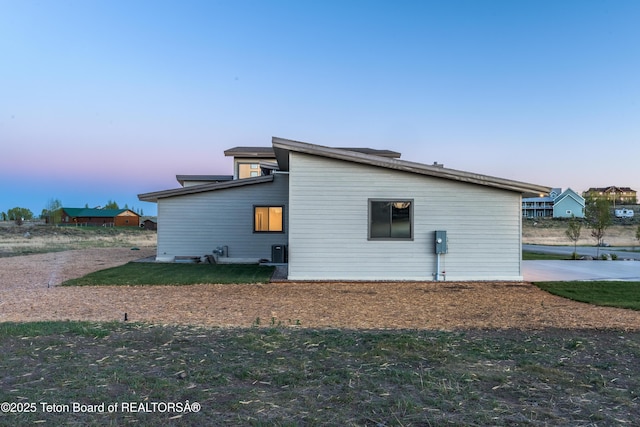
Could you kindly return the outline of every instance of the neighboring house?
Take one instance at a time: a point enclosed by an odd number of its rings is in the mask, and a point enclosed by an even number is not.
[[[146,230],[157,230],[157,218],[155,217],[145,217],[143,220],[141,217],[140,226],[140,227]]]
[[[628,187],[622,187],[610,186],[608,187],[595,187],[590,188],[581,195],[586,199],[596,200],[599,199],[603,199],[611,201],[616,204],[637,204],[637,195],[636,191]]]
[[[553,214],[553,218],[569,218],[573,217],[580,218],[584,218],[585,212],[585,199],[570,188],[569,188],[554,199]]]
[[[109,209],[87,208],[66,208],[61,208],[60,222],[65,225],[70,224],[98,226],[133,226],[138,227],[140,215],[128,209]]]
[[[440,165],[427,165],[399,160],[399,152],[386,156],[371,154],[370,150],[333,148],[273,137],[272,145],[278,169],[271,174],[225,182],[140,194],[138,199],[158,203],[158,260],[169,260],[179,256],[201,256],[221,247],[229,258],[272,259],[275,247],[288,247],[288,279],[296,280],[522,280],[521,255],[521,195],[548,193],[551,189],[547,187],[445,168]],[[436,233],[443,243],[436,245]],[[436,247],[443,253],[436,255]]]
[[[564,218],[569,218],[573,216],[580,218],[584,218],[585,200],[573,190],[569,188],[563,192],[561,188],[554,188],[550,191],[548,196],[544,196],[528,198],[523,198],[522,203],[522,216],[528,218],[541,218],[545,217]]]

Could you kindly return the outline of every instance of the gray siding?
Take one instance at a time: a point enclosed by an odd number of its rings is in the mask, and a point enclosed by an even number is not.
[[[218,246],[229,246],[229,257],[238,258],[271,258],[271,245],[276,244],[287,244],[288,220],[288,175],[276,174],[272,182],[159,199],[158,204],[158,257],[177,256],[201,256],[211,253]],[[284,233],[253,233],[253,205],[276,206],[284,205]]]
[[[446,230],[448,235],[448,254],[442,256],[441,270],[446,271],[446,280],[521,280],[521,197],[519,193],[477,185],[430,177],[292,152],[290,156],[289,219],[289,280],[433,280],[435,271],[434,230]],[[368,200],[373,198],[414,199],[414,241],[368,241]]]

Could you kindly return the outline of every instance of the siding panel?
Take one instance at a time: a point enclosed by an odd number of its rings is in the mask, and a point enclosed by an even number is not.
[[[434,230],[447,230],[449,251],[441,260],[448,280],[522,280],[520,265],[521,252],[520,245],[521,210],[520,194],[492,188],[296,153],[291,153],[290,158],[289,267],[289,278],[293,280],[318,279],[347,280],[433,280],[435,271]],[[414,237],[412,241],[368,241],[368,200],[373,198],[414,199]]]
[[[271,245],[276,244],[286,244],[288,237],[288,196],[288,175],[277,174],[272,182],[263,183],[228,189],[166,198],[158,200],[158,257],[173,256],[200,256],[211,253],[217,246],[228,246],[229,257],[253,258],[271,259]],[[254,205],[277,206],[284,206],[284,233],[253,233],[253,209]]]

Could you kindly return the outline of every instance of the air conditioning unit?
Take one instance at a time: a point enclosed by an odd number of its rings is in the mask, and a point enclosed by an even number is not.
[[[287,263],[287,245],[277,244],[276,245],[272,245],[271,258],[272,263]]]

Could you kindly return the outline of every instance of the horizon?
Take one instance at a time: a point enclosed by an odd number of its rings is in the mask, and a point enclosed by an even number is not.
[[[139,201],[136,195],[179,187],[176,174],[232,174],[232,162],[222,151],[237,146],[270,146],[272,135],[332,147],[365,147],[401,151],[402,159],[425,164],[442,163],[445,167],[583,193],[590,187],[620,186],[640,191],[640,49],[640,2],[629,0],[606,2],[593,0],[539,1],[404,1],[393,3],[360,0],[315,2],[241,0],[237,1],[91,2],[68,0],[55,2],[9,1],[0,4],[0,48],[7,67],[0,68],[0,212],[19,207],[30,209],[37,218],[50,199],[59,199],[65,207],[102,206],[111,200],[155,217],[157,205]]]

